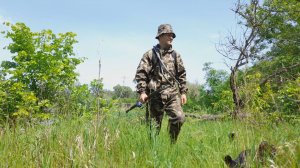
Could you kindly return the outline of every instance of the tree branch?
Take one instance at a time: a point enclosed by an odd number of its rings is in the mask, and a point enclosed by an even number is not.
[[[284,67],[278,70],[272,74],[266,77],[266,78],[262,80],[261,79],[260,86],[265,85],[268,81],[269,80],[275,76],[281,73],[287,72],[292,69],[297,67],[300,66],[300,63],[298,63],[293,65],[292,65],[288,67]]]

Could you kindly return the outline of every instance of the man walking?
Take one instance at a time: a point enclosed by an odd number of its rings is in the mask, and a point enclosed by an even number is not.
[[[150,117],[156,121],[156,126],[159,133],[162,121],[165,111],[169,118],[169,122],[168,127],[172,144],[175,143],[178,137],[181,128],[184,122],[185,117],[181,106],[187,102],[186,94],[187,90],[186,83],[186,71],[184,67],[183,62],[179,53],[172,49],[172,44],[173,40],[176,36],[170,24],[163,24],[158,27],[158,32],[156,38],[160,42],[158,44],[144,54],[138,66],[135,78],[136,83],[137,81],[137,91],[140,95],[139,98],[142,103],[148,101],[150,110]],[[178,90],[180,94],[179,98]]]

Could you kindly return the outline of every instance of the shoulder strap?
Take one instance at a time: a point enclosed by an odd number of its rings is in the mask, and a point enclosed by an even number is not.
[[[152,63],[152,67],[153,69],[156,65],[158,61],[157,59],[156,52],[153,47],[152,49],[152,61],[151,59]],[[176,73],[178,72],[177,57],[177,53],[174,49],[173,52],[171,54],[174,60],[175,69]]]
[[[175,81],[179,86],[180,84],[176,77],[178,75],[176,74],[175,75],[171,72],[168,71],[168,70],[159,56],[159,54],[156,48],[155,47],[154,45],[153,49],[154,55],[152,56],[156,57],[157,61],[159,61],[160,65],[160,68],[162,72],[162,74],[164,74],[163,69],[165,69],[165,70]],[[174,58],[174,54],[176,58],[176,54],[177,53],[173,54],[174,50],[172,53],[172,55],[173,59]],[[177,59],[174,59],[174,63],[176,61],[177,63]],[[176,67],[178,65],[175,65],[175,68],[178,69]],[[177,70],[176,71],[177,74],[177,71]]]
[[[172,53],[173,54],[171,54],[174,60],[175,68],[176,73],[175,71],[176,74],[174,75],[177,77],[178,68],[177,63],[177,53],[174,49]]]
[[[156,53],[153,47],[152,49],[152,61],[151,59],[152,63],[152,68],[156,67],[157,61],[158,63]]]

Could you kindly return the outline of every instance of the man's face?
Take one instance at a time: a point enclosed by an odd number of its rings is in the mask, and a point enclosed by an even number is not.
[[[166,34],[161,34],[163,35],[159,36],[159,40],[160,44],[165,45],[163,46],[168,46],[172,45],[173,38],[173,34],[171,33],[164,33]]]

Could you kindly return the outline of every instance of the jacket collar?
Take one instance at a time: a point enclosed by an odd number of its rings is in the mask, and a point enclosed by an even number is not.
[[[172,46],[171,44],[170,48],[166,49],[161,49],[161,47],[158,43],[156,46],[158,48],[161,53],[172,53],[173,51]]]

